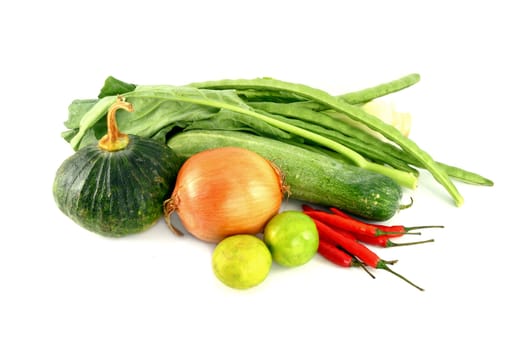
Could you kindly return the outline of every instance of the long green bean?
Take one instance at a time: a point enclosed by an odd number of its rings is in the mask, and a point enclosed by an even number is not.
[[[382,141],[363,130],[337,119],[330,117],[322,112],[318,112],[293,104],[266,102],[259,102],[257,103],[250,103],[250,106],[261,112],[278,119],[282,116],[290,118],[283,119],[287,122],[319,134],[343,144],[364,156],[376,162],[389,165],[397,169],[414,173],[417,177],[418,172],[407,164],[402,158],[390,155],[390,152],[385,152],[385,146],[393,146]]]
[[[393,157],[377,148],[371,147],[366,143],[356,138],[350,137],[334,130],[328,130],[321,126],[298,119],[288,118],[275,114],[270,114],[265,111],[259,111],[270,117],[296,126],[313,132],[326,138],[331,139],[355,151],[368,159],[380,164],[386,164],[392,167],[406,172],[410,172],[417,176],[418,172],[399,158]]]
[[[401,90],[409,87],[415,84],[420,81],[420,74],[413,73],[389,82],[377,85],[376,86],[353,92],[338,96],[346,102],[352,104],[358,104],[368,102],[372,100]]]
[[[382,149],[387,146],[393,147],[393,145],[385,142],[373,136],[368,132],[349,123],[336,114],[329,111],[318,111],[310,109],[304,105],[293,103],[254,102],[249,104],[251,107],[271,113],[302,120],[309,123],[318,125],[328,129],[342,133],[346,136],[358,139],[364,143],[387,152],[389,149]],[[395,148],[400,152],[402,152],[399,148]],[[345,115],[343,118],[347,118]],[[399,157],[399,159],[404,159]]]
[[[376,117],[367,113],[361,109],[323,91],[301,84],[296,84],[268,78],[258,78],[260,79],[243,80],[225,80],[197,83],[191,85],[195,87],[211,89],[255,89],[282,90],[294,93],[317,102],[346,115],[350,118],[362,123],[371,129],[380,133],[385,137],[398,145],[422,164],[433,176],[449,193],[454,200],[457,206],[461,206],[464,200],[454,184],[446,173],[433,159],[428,153],[424,151],[415,143],[401,134],[397,129],[383,122]]]
[[[466,183],[477,185],[489,186],[493,186],[494,182],[491,180],[476,173],[454,166],[439,162],[437,162],[438,166],[442,168],[449,176]]]
[[[411,86],[420,81],[420,75],[416,73],[413,73],[392,81],[364,89],[339,95],[336,97],[350,104],[359,105],[363,104],[377,98],[402,90]],[[322,111],[327,109],[327,106],[312,100],[302,101],[295,101],[289,100],[288,102],[292,102],[296,105],[318,111]],[[268,91],[260,91],[259,96],[264,95]],[[265,100],[269,101],[272,100],[268,98]],[[263,101],[263,99],[259,99],[259,101]]]
[[[408,171],[417,171],[409,166],[415,166],[424,169],[424,165],[408,153],[402,149],[389,142],[385,142],[367,132],[347,123],[339,118],[338,113],[329,111],[318,111],[303,103],[250,102],[249,105],[254,108],[263,110],[269,113],[281,115],[306,121],[310,124],[315,124],[333,130],[351,138],[348,142],[344,142],[342,138],[336,138],[337,141],[342,143],[374,161],[383,162],[398,169]],[[489,179],[478,174],[458,167],[445,164],[446,163],[436,162],[450,177],[463,182],[477,185],[492,186],[493,182]],[[303,128],[309,125],[304,123]]]

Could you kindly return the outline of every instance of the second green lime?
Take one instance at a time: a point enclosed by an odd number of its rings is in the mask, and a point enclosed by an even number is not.
[[[302,265],[311,260],[315,255],[317,251],[319,243],[319,238],[315,223],[311,218],[302,212],[290,210],[282,212],[275,216],[269,221],[264,230],[264,241],[268,247],[272,255],[273,260],[278,264],[289,267],[294,267]]]

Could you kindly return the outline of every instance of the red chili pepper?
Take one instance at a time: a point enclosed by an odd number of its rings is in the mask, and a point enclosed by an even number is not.
[[[306,212],[314,211],[318,211],[318,209],[316,209],[306,204],[303,204],[302,207],[303,211]]]
[[[398,234],[390,237],[397,237],[407,233],[416,234],[410,231],[421,229],[432,228],[445,228],[441,225],[434,225],[418,226],[408,227],[400,225],[395,225],[391,226],[369,223],[367,224],[371,225],[375,227],[383,232],[394,233]],[[354,218],[348,214],[337,208],[331,207],[330,211],[335,214],[347,218]]]
[[[334,207],[330,207],[329,210],[333,213],[340,216],[345,217],[351,217],[350,215],[339,209]]]
[[[318,253],[325,258],[335,264],[342,267],[352,267],[355,260],[351,255],[338,248],[334,245],[324,240],[320,240],[318,247]]]
[[[331,213],[318,210],[302,210],[313,219],[324,223],[330,226],[353,233],[358,233],[362,235],[373,236],[371,237],[378,236],[388,233],[382,231],[374,226],[363,222],[351,217],[344,217]]]
[[[317,228],[320,240],[330,243],[337,246],[340,246],[350,254],[356,257],[365,264],[375,268],[379,265],[381,260],[379,256],[367,247],[359,242],[352,236],[346,235],[330,226],[317,219],[313,219]]]
[[[319,240],[318,253],[326,259],[335,264],[341,267],[347,267],[357,266],[363,268],[372,278],[376,278],[361,262],[343,250],[342,250],[335,245],[323,240]]]
[[[416,288],[422,291],[424,290],[410,281],[403,276],[392,270],[388,266],[389,262],[382,259],[365,245],[360,243],[354,238],[338,231],[319,220],[313,219],[316,225],[319,235],[320,240],[339,246],[351,255],[354,256],[367,265],[379,269],[384,269],[402,279]]]

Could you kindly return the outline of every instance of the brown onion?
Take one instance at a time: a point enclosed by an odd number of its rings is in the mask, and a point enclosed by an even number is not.
[[[171,230],[180,235],[183,234],[171,224],[171,214],[176,211],[183,226],[194,236],[204,241],[211,242],[218,242],[228,236],[236,234],[256,234],[262,231],[266,223],[279,211],[283,199],[284,188],[282,176],[278,168],[269,161],[256,153],[242,148],[234,147],[221,147],[200,152],[188,158],[179,171],[174,190],[170,199],[164,201],[164,217]]]

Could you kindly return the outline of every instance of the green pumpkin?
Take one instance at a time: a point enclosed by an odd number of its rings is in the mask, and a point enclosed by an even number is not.
[[[163,214],[163,202],[171,195],[177,174],[182,162],[169,147],[162,143],[151,139],[121,133],[117,130],[115,115],[117,109],[124,108],[129,111],[133,110],[132,105],[120,99],[108,110],[108,134],[97,143],[84,147],[63,162],[57,171],[53,186],[53,194],[58,207],[66,215],[85,229],[105,236],[119,237],[144,231],[153,225]]]

